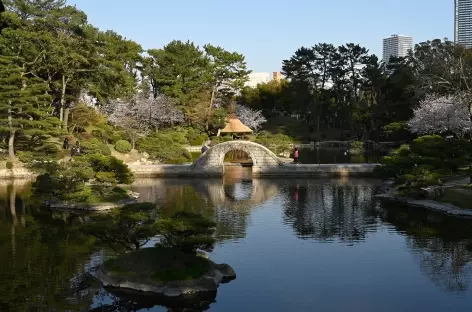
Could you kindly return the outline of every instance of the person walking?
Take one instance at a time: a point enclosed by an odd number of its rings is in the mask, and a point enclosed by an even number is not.
[[[205,144],[204,144],[201,149],[201,154],[203,154],[210,148]]]
[[[64,139],[63,145],[63,149],[66,150],[69,148],[69,141],[67,137]]]
[[[299,151],[298,147],[295,147],[293,156],[294,162],[294,163],[299,164]]]

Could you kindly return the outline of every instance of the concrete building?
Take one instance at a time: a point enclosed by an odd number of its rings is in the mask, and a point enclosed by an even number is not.
[[[408,55],[408,51],[413,49],[413,41],[412,37],[408,36],[394,34],[388,38],[383,39],[383,61],[388,62],[391,56],[398,57],[404,57]]]
[[[472,45],[472,0],[454,0],[454,40],[456,44],[460,44],[470,48]]]
[[[273,75],[272,80],[281,81],[283,78],[282,73],[280,72],[273,72]]]
[[[245,85],[249,87],[253,88],[257,87],[258,84],[265,83],[269,82],[272,78],[271,73],[267,72],[254,72],[247,75],[249,76],[249,80],[247,81]]]

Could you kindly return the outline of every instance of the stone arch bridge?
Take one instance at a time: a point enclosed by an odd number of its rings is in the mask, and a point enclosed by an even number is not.
[[[204,171],[211,174],[224,174],[224,159],[226,154],[232,151],[239,150],[247,153],[253,162],[253,174],[257,174],[263,170],[270,168],[276,168],[284,165],[284,163],[271,151],[267,148],[259,144],[248,141],[230,141],[218,144],[208,150],[195,161],[192,166],[194,170],[200,171]]]
[[[240,150],[246,152],[253,162],[252,172],[253,176],[260,177],[258,176],[287,177],[292,176],[299,177],[304,176],[317,177],[340,176],[376,176],[375,169],[380,164],[298,164],[285,163],[267,148],[257,143],[246,141],[230,141],[215,145],[199,157],[193,164],[177,165],[129,165],[130,169],[134,172],[136,176],[141,178],[162,177],[220,177],[224,175],[224,157],[229,151]]]

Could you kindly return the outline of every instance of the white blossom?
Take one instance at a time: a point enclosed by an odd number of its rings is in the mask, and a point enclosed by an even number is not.
[[[111,123],[126,130],[132,141],[133,148],[138,137],[146,134],[152,129],[157,130],[163,126],[173,125],[184,121],[184,116],[182,112],[175,107],[172,100],[162,95],[155,98],[151,96],[144,96],[140,94],[129,100],[123,100],[119,99],[110,101],[104,106],[103,110]]]
[[[461,137],[466,133],[470,131],[472,127],[471,116],[467,103],[463,95],[449,95],[445,96],[433,94],[429,94],[425,99],[421,101],[419,107],[414,110],[414,117],[408,121],[408,125],[411,131],[412,132],[419,135],[451,133]]]
[[[241,122],[257,133],[258,131],[267,120],[266,119],[263,115],[261,110],[253,110],[245,106],[238,106],[236,110],[236,113]]]

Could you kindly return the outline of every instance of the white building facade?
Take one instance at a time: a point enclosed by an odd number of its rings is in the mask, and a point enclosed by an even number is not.
[[[383,39],[383,61],[388,62],[391,56],[398,57],[404,57],[408,55],[409,51],[413,49],[413,39],[411,36],[399,35],[395,34],[387,38]]]
[[[454,40],[456,44],[463,45],[471,49],[472,45],[472,0],[454,0]]]
[[[245,84],[245,86],[253,88],[257,87],[257,85],[262,83],[266,83],[272,80],[272,73],[266,72],[253,72],[248,75],[249,79]]]

